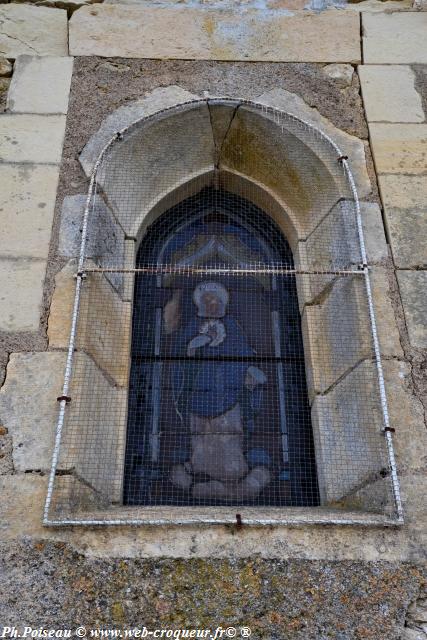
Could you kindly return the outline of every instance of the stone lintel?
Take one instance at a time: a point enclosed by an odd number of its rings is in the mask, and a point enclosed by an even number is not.
[[[242,14],[232,11],[201,11],[196,8],[184,7],[144,7],[116,5],[103,5],[96,7],[83,7],[74,13],[70,22],[70,55],[88,55],[124,57],[132,58],[221,60],[311,62],[360,62],[359,18],[355,12],[332,9],[318,14],[306,12],[268,14],[263,11],[255,10]]]

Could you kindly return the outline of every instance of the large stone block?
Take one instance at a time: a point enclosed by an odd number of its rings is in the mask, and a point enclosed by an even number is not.
[[[423,267],[427,266],[427,244],[425,240],[427,232],[427,218],[425,214],[425,204],[427,200],[427,182],[424,176],[394,175],[379,175],[379,184],[384,207],[384,217],[388,232],[395,265],[400,268]]]
[[[372,294],[374,311],[377,333],[381,354],[388,357],[403,357],[403,352],[400,341],[399,331],[396,322],[392,301],[392,293],[390,287],[387,270],[379,266],[374,266],[370,271],[370,282]]]
[[[371,324],[368,308],[364,276],[357,276],[337,278],[330,291],[321,298],[318,304],[305,307],[302,316],[302,325],[306,363],[307,382],[310,400],[318,393],[323,393],[359,361],[373,357],[373,340]],[[373,299],[377,334],[381,355],[391,357],[402,357],[403,353],[390,295],[387,273],[384,268],[374,267],[369,274]]]
[[[175,105],[197,99],[197,96],[177,86],[172,85],[167,87],[162,87],[155,89],[145,97],[141,99],[127,104],[120,107],[104,119],[99,129],[88,141],[80,154],[79,159],[83,169],[88,177],[90,176],[95,163],[100,153],[104,147],[112,138],[119,131],[144,117],[146,117]]]
[[[131,304],[122,300],[103,274],[89,273],[85,281],[82,294],[77,339],[77,347],[90,354],[97,366],[119,386],[127,388],[130,366],[130,359],[132,308]]]
[[[81,479],[91,488],[110,502],[117,502],[121,500],[124,464],[127,418],[127,388],[116,388],[103,373],[90,356],[80,351],[75,353],[70,391],[72,402],[68,404],[60,455],[60,463],[62,467],[73,468],[76,477]]]
[[[17,163],[30,163],[59,164],[61,159],[63,141],[65,129],[65,116],[47,116],[28,114],[3,114],[0,118],[0,160],[4,162]]]
[[[280,88],[271,90],[258,97],[256,101],[279,109],[296,116],[308,124],[315,127],[331,138],[334,142],[349,159],[349,163],[355,179],[359,197],[364,197],[370,193],[372,187],[368,175],[363,141],[337,128],[326,118],[320,114],[318,110],[309,106],[297,95]],[[307,145],[314,145],[313,151],[320,151],[322,147],[316,147],[319,143],[314,135],[311,140],[307,137]],[[336,154],[333,152],[334,160]]]
[[[52,166],[17,164],[0,164],[0,182],[2,186],[0,193],[0,209],[2,221],[2,232],[0,236],[0,255],[12,257],[22,256],[47,259],[49,248],[59,172],[58,167]]]
[[[0,330],[10,332],[38,331],[42,306],[43,285],[46,271],[46,261],[30,259],[6,259],[0,259],[0,270],[2,285],[0,295]]]
[[[355,205],[353,201],[342,200],[333,207],[329,213],[308,237],[305,241],[299,242],[294,253],[294,257],[297,267],[312,272],[328,270],[333,271],[344,269],[357,269],[362,261],[362,255],[358,231]],[[388,257],[388,252],[380,209],[377,204],[368,202],[361,202],[360,207],[363,236],[368,264],[374,264]],[[318,298],[326,287],[337,277],[333,274],[327,274],[317,275],[313,274],[297,277],[298,296],[301,312],[305,304],[309,304]]]
[[[342,200],[335,204],[321,222],[307,238],[299,243],[294,257],[298,267],[312,273],[299,280],[304,285],[298,287],[300,309],[306,304],[316,300],[325,288],[337,277],[333,274],[327,274],[313,275],[318,271],[336,271],[346,269],[355,269],[361,263],[362,259],[357,228],[356,210],[354,202],[346,200]]]
[[[400,64],[427,63],[427,49],[425,45],[427,34],[427,15],[421,13],[407,12],[388,13],[379,14],[367,13],[362,13],[363,29],[364,35],[363,40],[364,64]]]
[[[383,425],[376,369],[374,363],[363,362],[346,376],[326,394],[315,398],[312,408],[312,419],[320,493],[323,504],[341,500],[362,487],[378,480],[380,472],[387,467],[387,460],[384,437],[381,431]]]
[[[233,11],[201,11],[196,8],[184,7],[161,8],[114,5],[105,5],[95,8],[83,7],[73,14],[70,23],[70,54],[144,58],[198,59],[260,61],[329,62],[360,62],[359,20],[356,13],[332,10],[320,14],[300,13],[294,14],[260,11],[254,10],[243,14]]]
[[[369,125],[373,154],[378,173],[401,174],[421,174],[425,172],[427,167],[426,157],[427,153],[427,124],[401,124],[373,123]]]
[[[43,7],[36,7],[32,5],[11,3],[0,5],[0,52],[8,58],[15,58],[21,54],[37,55],[68,56],[67,12],[62,9],[54,9]]]
[[[88,221],[85,250],[85,258],[91,258],[99,266],[105,268],[116,268],[133,267],[134,263],[130,264],[127,260],[125,235],[123,230],[117,222],[109,209],[105,204],[101,197],[97,197],[91,204]],[[83,219],[87,196],[79,194],[65,197],[62,205],[58,247],[59,254],[68,257],[78,258],[80,254]],[[123,298],[123,290],[125,281],[129,280],[129,276],[114,272],[106,274],[107,278]]]
[[[58,114],[66,114],[68,110],[68,101],[73,65],[73,58],[67,57],[39,57],[27,55],[18,56],[15,64],[13,78],[8,92],[7,107],[10,112],[15,113]]]
[[[421,402],[414,394],[412,387],[411,370],[407,362],[395,360],[382,360],[383,369],[390,422],[391,426],[396,430],[393,436],[398,472],[403,473],[409,469],[418,470],[425,468],[427,461],[427,434],[424,423],[424,410]]]
[[[222,147],[219,168],[253,182],[275,197],[283,207],[281,218],[277,220],[292,245],[297,239],[305,238],[327,213],[342,195],[337,185],[339,167],[335,156],[322,140],[305,127],[285,116],[282,121],[273,114],[242,105],[236,113]],[[316,140],[315,151],[309,147]]]
[[[83,283],[77,332],[77,347],[90,354],[99,367],[119,386],[127,386],[130,362],[131,304],[122,300],[103,274],[90,272]],[[54,348],[67,348],[69,342],[75,291],[75,278],[76,264],[71,260],[55,277],[55,290],[52,300],[48,326],[49,345]]]
[[[302,318],[302,322],[307,381],[310,399],[313,400],[315,393],[324,393],[341,377],[350,369],[362,360],[373,357],[372,340],[363,276],[346,276],[337,279],[326,299],[317,305],[305,307]]]
[[[390,207],[395,207],[398,209],[417,209],[422,210],[427,200],[427,182],[424,176],[420,175],[398,175],[392,174],[390,175],[380,175],[378,178],[381,195],[385,208]]]
[[[397,271],[397,275],[410,342],[415,347],[424,349],[427,348],[427,271]]]
[[[162,117],[139,127],[122,141],[115,144],[98,176],[98,180],[101,184],[116,218],[128,236],[135,237],[140,233],[144,220],[152,209],[171,192],[192,180],[214,170],[214,145],[208,107],[204,104],[195,108],[187,108],[166,117]]]
[[[55,289],[52,297],[48,321],[48,329],[47,331],[50,347],[59,348],[67,348],[69,343],[75,294],[76,286],[75,274],[77,269],[77,261],[70,261],[63,269],[56,274],[55,279]]]
[[[358,69],[366,114],[369,122],[410,122],[414,123],[421,122],[425,119],[420,95],[415,88],[415,74],[409,66],[385,65],[361,65]]]
[[[30,470],[46,470],[50,468],[59,406],[56,398],[61,394],[65,365],[65,353],[19,353],[11,354],[7,369],[6,381],[0,391],[0,419],[11,435],[13,444],[13,461],[15,470],[22,472]]]

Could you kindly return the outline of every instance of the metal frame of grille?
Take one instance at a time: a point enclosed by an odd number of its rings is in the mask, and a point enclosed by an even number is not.
[[[62,490],[58,483],[64,479],[74,482],[76,477],[90,488],[91,484],[70,462],[78,446],[79,412],[84,411],[83,403],[74,410],[75,416],[67,422],[71,389],[83,368],[79,361],[79,341],[82,333],[90,333],[95,326],[95,294],[90,297],[91,283],[103,278],[122,290],[126,288],[126,279],[154,275],[159,277],[194,276],[201,275],[210,277],[273,276],[294,279],[299,293],[319,292],[326,283],[335,280],[345,287],[348,280],[362,282],[366,319],[370,332],[372,356],[376,380],[370,392],[377,402],[382,424],[381,429],[388,469],[382,474],[393,503],[384,514],[348,509],[268,507],[262,504],[244,508],[244,521],[249,524],[374,524],[395,525],[404,522],[387,402],[370,278],[370,269],[366,253],[358,194],[348,160],[336,144],[320,130],[295,116],[251,101],[225,98],[211,98],[187,102],[143,118],[117,133],[104,147],[93,169],[83,221],[80,255],[77,268],[75,296],[62,394],[59,398],[59,414],[43,521],[45,525],[100,525],[194,523],[226,523],[235,521],[237,506],[207,506],[195,504],[190,510],[175,506],[159,511],[150,507],[138,507],[138,512],[117,502],[113,510],[107,504],[87,502],[85,514],[72,508],[73,489]],[[232,108],[235,112],[242,107],[268,117],[283,132],[287,126],[303,131],[307,139],[314,138],[320,150],[325,149],[341,174],[344,186],[341,194],[344,203],[338,213],[338,229],[341,215],[352,219],[354,237],[357,241],[357,259],[343,259],[338,256],[315,263],[300,258],[296,266],[281,262],[251,261],[242,266],[218,262],[207,266],[152,262],[129,265],[126,258],[95,261],[87,253],[91,223],[100,202],[108,201],[106,186],[113,172],[115,180],[123,167],[112,169],[110,161],[115,150],[146,126],[168,116],[191,112],[206,105]],[[333,225],[325,234],[320,244],[321,250],[332,250],[336,243],[335,237],[337,226]],[[90,436],[83,445],[92,449],[89,453],[96,457],[97,438]],[[108,484],[108,473],[92,460],[100,481]],[[243,137],[234,142],[237,148],[230,151],[240,157],[245,153]],[[127,192],[125,182],[145,177],[128,174],[122,179],[123,193]],[[61,455],[67,446],[68,470],[61,469]],[[68,444],[64,446],[64,429],[72,434],[68,438]],[[80,341],[80,350],[88,353],[88,346]],[[357,307],[349,308],[348,317],[353,316]],[[170,179],[173,186],[173,175],[166,175],[165,180]],[[250,202],[250,192],[245,194]],[[237,514],[238,524],[242,515]],[[110,405],[116,401],[110,398]]]

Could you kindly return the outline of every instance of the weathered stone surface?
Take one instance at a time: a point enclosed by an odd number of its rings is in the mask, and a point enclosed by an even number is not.
[[[391,175],[379,175],[379,182],[380,190],[384,206],[384,217],[390,239],[391,248],[396,266],[401,268],[422,267],[427,266],[427,244],[425,240],[427,233],[427,218],[425,214],[425,204],[427,200],[427,184],[425,176]]]
[[[66,57],[39,57],[23,55],[18,57],[15,63],[14,73],[8,95],[7,107],[10,112],[15,113],[60,114],[66,114],[68,109],[68,98],[70,87],[73,63],[73,59]]]
[[[7,369],[6,381],[0,391],[0,420],[8,429],[13,441],[13,461],[15,470],[22,472],[29,470],[46,470],[50,468],[58,408],[57,396],[61,393],[65,363],[65,353],[21,353],[11,354]]]
[[[3,113],[6,107],[7,98],[7,94],[9,89],[11,79],[6,77],[1,78],[0,76],[0,114]]]
[[[387,272],[385,268],[378,266],[374,266],[370,271],[370,280],[378,338],[382,355],[387,357],[403,357],[403,353],[400,341],[399,332],[396,323],[395,316],[392,304],[392,295],[389,284]]]
[[[106,268],[116,268],[133,267],[134,263],[130,264],[126,259],[125,248],[126,243],[124,233],[101,198],[97,198],[95,206],[91,207],[88,223],[87,236],[84,255],[88,258],[93,258],[97,265]],[[78,194],[64,198],[61,213],[58,250],[60,255],[75,258],[79,257],[82,237],[81,231],[87,195]],[[125,282],[129,279],[128,275],[117,273],[110,273],[105,275],[123,298],[124,294],[123,288]]]
[[[176,5],[196,8],[200,11],[212,9],[231,10],[235,12],[246,13],[251,9],[262,9],[264,13],[275,13],[282,12],[285,16],[289,12],[301,9],[319,11],[336,6],[341,10],[344,6],[341,0],[305,0],[213,0],[207,3],[202,0],[104,0],[104,4],[111,4],[134,5],[142,7],[167,6]],[[345,5],[346,11],[372,11],[407,10],[412,8],[412,0],[364,0],[357,3],[350,3]]]
[[[405,316],[410,342],[414,347],[423,348],[427,348],[427,271],[397,271],[397,275]]]
[[[143,226],[151,221],[147,214],[157,206],[164,212],[164,198],[173,198],[168,206],[173,206],[174,191],[192,181],[196,181],[214,169],[214,146],[208,106],[204,103],[194,108],[184,109],[161,119],[157,119],[138,129],[123,141],[113,147],[109,154],[109,160],[102,172],[101,181],[110,207],[121,226],[129,237],[135,237],[142,232]],[[122,166],[125,166],[132,180],[123,180]],[[186,196],[190,195],[186,186]],[[165,154],[165,145],[169,152]]]
[[[98,2],[101,0],[31,0],[36,6],[53,7],[66,10],[68,15],[70,15],[76,10],[82,6],[90,5]],[[25,3],[27,0],[13,0],[16,2],[21,3]]]
[[[385,210],[385,218],[389,236],[394,261],[397,267],[402,268],[420,267],[423,268],[427,267],[427,244],[425,240],[427,232],[427,218],[426,213],[416,209],[411,209],[403,210],[388,206]]]
[[[151,115],[180,103],[186,102],[197,98],[197,96],[177,86],[169,86],[155,89],[146,97],[120,107],[114,111],[103,120],[101,126],[86,144],[82,152],[79,157],[80,162],[88,178],[92,171],[94,165],[100,153],[104,147],[115,134],[119,131],[144,117]]]
[[[0,53],[8,58],[15,58],[21,54],[64,56],[68,56],[67,31],[67,12],[61,9],[50,9],[43,7],[37,7],[26,4],[20,5],[13,3],[0,5]]]
[[[321,297],[319,304],[305,306],[302,315],[302,325],[306,363],[306,373],[310,399],[313,399],[315,393],[324,393],[341,376],[358,362],[373,356],[373,341],[364,280],[361,276],[336,278],[332,289]],[[392,305],[386,271],[381,267],[375,266],[370,273],[371,290],[373,295],[377,334],[379,340],[381,355],[391,357],[402,357],[403,353]],[[329,286],[334,279],[330,277]]]
[[[274,89],[263,94],[257,98],[257,102],[275,107],[284,111],[295,115],[309,124],[318,128],[332,139],[349,159],[350,166],[355,178],[359,196],[363,197],[369,194],[371,190],[371,183],[367,172],[364,146],[362,141],[357,138],[346,133],[336,127],[328,120],[319,113],[318,110],[310,107],[298,96],[283,89]]]
[[[340,381],[327,395],[316,396],[312,408],[312,418],[320,494],[323,503],[340,500],[359,486],[374,478],[387,464],[385,454],[384,439],[381,433],[382,424],[382,416],[379,398],[377,375],[374,363],[363,362]]]
[[[361,201],[360,206],[365,246],[368,262],[372,264],[378,262],[388,257],[388,249],[384,231],[384,227],[380,207],[375,203]]]
[[[123,386],[127,384],[129,369],[131,322],[131,308],[130,303],[122,301],[104,276],[100,274],[88,274],[83,286],[77,336],[77,347],[90,354],[100,368],[110,376],[118,385]],[[55,348],[67,348],[69,339],[75,291],[75,278],[76,266],[75,261],[70,261],[55,277],[55,290],[52,300],[48,328],[49,345]]]
[[[427,461],[427,434],[424,423],[424,413],[422,404],[411,391],[411,370],[408,364],[402,361],[385,359],[382,363],[391,426],[396,429],[393,439],[399,473],[403,473],[408,469],[418,470],[424,468]]]
[[[427,63],[427,50],[425,43],[427,32],[427,16],[421,13],[400,12],[388,14],[381,14],[363,13],[362,18],[363,30],[364,34],[363,41],[364,60],[365,64],[394,64]]]
[[[385,208],[392,207],[403,210],[408,209],[414,209],[422,211],[427,200],[427,182],[424,175],[380,175],[378,178],[381,195]]]
[[[7,164],[0,164],[0,182],[2,186],[0,193],[0,211],[2,222],[2,232],[0,236],[0,255],[4,256],[15,257],[21,256],[26,257],[47,258],[48,254],[55,202],[59,171],[55,166]]]
[[[12,446],[12,439],[6,427],[0,426],[0,475],[6,475],[14,472],[13,471]]]
[[[425,173],[427,169],[427,124],[405,124],[371,123],[369,127],[371,136],[372,148],[375,162],[378,173],[407,174],[416,174]]]
[[[47,116],[27,114],[23,115],[17,114],[5,114],[0,117],[0,160],[4,162],[18,163],[22,162],[35,163],[59,164],[61,159],[62,147],[65,129],[65,116],[59,116],[53,115]]]
[[[368,12],[373,13],[387,13],[391,11],[395,12],[412,10],[412,0],[362,0],[359,2],[351,2],[346,5],[346,9],[355,11],[360,13],[364,13]]]
[[[127,388],[116,388],[90,356],[78,350],[74,357],[74,371],[70,386],[70,395],[74,400],[68,407],[65,431],[61,445],[60,462],[63,466],[75,468],[77,476],[110,502],[117,502],[121,500],[127,423]],[[75,493],[69,497],[76,507],[87,508],[87,494],[85,487],[75,483],[72,488]],[[96,354],[96,335],[90,349]],[[97,327],[91,327],[95,333]],[[114,352],[109,349],[111,357]]]
[[[342,277],[336,281],[325,301],[318,305],[309,306],[304,309],[302,320],[307,381],[310,399],[313,400],[315,393],[323,393],[351,368],[360,361],[370,357],[372,353],[372,345],[367,304],[364,288],[364,283],[362,277]]]
[[[356,13],[333,10],[320,14],[270,15],[255,10],[244,15],[235,12],[217,11],[202,12],[191,8],[143,8],[128,6],[105,5],[95,8],[83,7],[73,14],[70,23],[70,54],[127,57],[230,60],[296,61],[305,62],[360,62],[359,23]]]
[[[6,58],[0,56],[0,77],[10,77],[12,74],[13,67],[11,62]]]
[[[76,283],[74,276],[77,268],[77,261],[70,261],[55,277],[55,289],[52,298],[48,322],[48,335],[50,347],[54,347],[67,348],[70,336],[72,316]]]
[[[306,240],[299,243],[294,254],[294,258],[299,268],[312,271],[333,271],[350,268],[356,268],[362,263],[362,256],[357,227],[355,206],[352,201],[342,200],[333,207],[330,212]],[[367,259],[370,264],[374,264],[388,257],[388,253],[380,209],[377,204],[368,202],[361,202],[360,207]],[[305,305],[313,302],[336,277],[332,274],[298,276],[297,281],[299,306],[301,311]]]
[[[329,78],[336,81],[341,87],[346,87],[351,85],[354,72],[353,65],[336,63],[327,65],[322,69],[323,73]]]
[[[0,259],[0,268],[2,276],[2,286],[0,294],[0,330],[8,332],[37,331],[39,327],[41,309],[43,286],[46,268],[46,262],[42,260],[20,259],[6,259]]]
[[[369,122],[410,122],[414,123],[421,122],[425,119],[420,95],[415,88],[415,74],[409,66],[399,65],[360,65],[358,69],[366,113]]]
[[[386,562],[384,556],[376,562],[347,561],[335,562],[331,559],[315,562],[304,559],[264,559],[257,556],[239,559],[240,550],[256,532],[265,547],[271,547],[271,540],[275,535],[282,536],[282,554],[286,554],[294,536],[301,541],[308,530],[296,529],[276,530],[252,528],[245,534],[231,533],[221,528],[201,528],[191,536],[186,535],[187,527],[160,527],[124,529],[120,527],[98,529],[66,528],[71,541],[61,542],[62,528],[37,529],[42,539],[29,538],[0,543],[4,564],[3,581],[5,595],[0,605],[0,615],[18,627],[21,620],[29,618],[45,628],[73,628],[76,619],[87,626],[123,629],[139,627],[142,618],[147,629],[216,629],[218,610],[227,611],[227,623],[237,628],[250,627],[254,639],[280,638],[284,640],[308,640],[336,635],[337,625],[343,638],[351,638],[355,631],[361,638],[368,629],[376,640],[398,640],[403,630],[404,612],[411,601],[416,598],[423,581],[422,568],[413,563]],[[196,546],[200,536],[209,536],[211,548],[219,536],[224,546],[234,547],[234,558],[177,558],[173,551],[151,559],[141,558],[141,544],[165,549],[164,540],[184,536]],[[11,482],[4,481],[2,489],[7,507],[7,522],[13,517],[13,497],[16,491],[36,521],[34,504],[27,492],[39,498],[43,478],[18,478],[15,490]],[[91,538],[104,541],[111,537],[115,538],[117,551],[100,558],[75,549]],[[399,546],[400,531],[381,530],[384,549]],[[363,548],[368,546],[372,535],[369,527],[354,532]],[[336,548],[347,547],[348,543],[340,545],[334,528],[323,527],[324,534]],[[127,541],[137,557],[116,558]],[[21,518],[28,519],[25,509],[18,506]],[[345,527],[342,534],[347,540],[350,527]],[[226,576],[219,589],[218,576]]]

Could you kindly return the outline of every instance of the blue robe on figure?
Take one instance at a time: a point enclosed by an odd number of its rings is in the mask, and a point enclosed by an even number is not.
[[[173,365],[172,376],[173,393],[175,408],[182,421],[182,433],[179,435],[174,457],[175,462],[184,462],[189,459],[190,451],[189,415],[193,414],[207,418],[213,418],[224,414],[239,403],[243,427],[246,432],[253,430],[253,419],[260,408],[262,396],[262,385],[258,385],[250,391],[244,383],[251,362],[247,360],[239,361],[239,357],[247,358],[255,355],[239,326],[231,317],[225,316],[220,320],[224,326],[226,335],[223,341],[216,346],[204,345],[197,349],[194,359],[179,361]],[[176,334],[173,356],[186,358],[188,345],[192,339],[200,334],[200,327],[207,318],[194,317],[184,329]],[[227,358],[237,358],[232,360]]]

